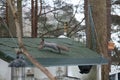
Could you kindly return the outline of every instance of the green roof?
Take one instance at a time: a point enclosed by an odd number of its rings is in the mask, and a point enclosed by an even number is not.
[[[45,38],[45,41],[50,42],[52,42],[62,45],[69,47],[69,52],[61,51],[63,52],[59,53],[56,51],[49,48],[45,48],[41,50],[38,49],[38,46],[41,40],[40,38],[23,38],[23,41],[25,46],[32,56],[39,61],[42,65],[46,66],[50,66],[65,65],[89,65],[106,64],[108,61],[106,59],[97,53],[87,48],[82,44],[79,42],[77,42],[71,39],[65,38]],[[17,47],[18,47],[17,44],[17,38],[0,38],[0,58],[9,62],[16,58],[16,54],[14,49]],[[32,66],[32,63],[27,60],[25,56],[26,61],[28,61],[28,64]]]

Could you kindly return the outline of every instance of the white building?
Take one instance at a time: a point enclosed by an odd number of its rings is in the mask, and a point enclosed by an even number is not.
[[[57,66],[45,67],[55,76],[57,76],[58,73],[57,72],[59,68],[63,71],[61,74],[62,76],[66,76],[67,74],[67,77],[63,77],[67,79],[65,80],[86,80],[90,79],[95,80],[101,80],[101,69],[99,64],[97,67],[95,66],[92,67],[91,71],[87,74],[82,74],[78,71],[80,71],[78,67],[79,66]],[[1,64],[0,73],[0,80],[11,80],[11,72],[9,67],[8,66],[9,63],[6,62],[0,59],[0,66]],[[47,76],[41,72],[38,68],[34,67],[27,67],[26,70],[26,74],[27,76],[27,71],[30,70],[34,75],[34,79],[37,80],[48,80]],[[26,78],[27,80],[27,77]],[[70,78],[72,79],[69,79]]]
[[[120,80],[120,66],[116,65],[111,65],[111,72],[109,73],[110,75],[110,80]]]

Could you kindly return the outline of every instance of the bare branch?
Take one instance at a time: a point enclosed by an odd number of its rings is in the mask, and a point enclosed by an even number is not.
[[[53,12],[58,10],[63,9],[63,7],[61,8],[57,8],[49,11],[45,13],[41,13],[41,15],[43,15]]]
[[[59,31],[65,28],[57,28],[57,29],[49,31],[41,35],[40,37],[44,37],[43,36],[56,31]]]
[[[62,22],[60,18],[58,19],[54,13],[54,18],[59,22],[63,24],[65,23],[63,21]],[[59,14],[57,13],[56,13],[57,15]]]
[[[38,17],[41,16],[42,12],[42,0],[40,0],[40,11],[38,15]]]
[[[74,15],[73,15],[68,23],[70,24],[74,18],[77,12],[78,8],[79,4],[80,6],[80,2],[79,0],[78,6],[76,8]]]
[[[85,18],[84,17],[81,21],[80,23],[79,21],[79,23],[75,25],[75,28],[74,26],[68,34],[69,36],[73,30],[74,31],[82,22],[83,22]]]
[[[73,32],[70,36],[69,34],[70,37],[79,31],[87,29],[85,28],[87,27],[83,26],[81,28],[76,31],[74,31],[74,34]]]
[[[21,30],[20,31],[20,26],[16,12],[17,12],[15,7],[11,4],[11,0],[7,0],[7,2],[10,7],[12,11],[12,13],[14,17],[16,27],[17,31],[16,30],[18,39],[19,46],[23,51],[23,53],[30,61],[44,73],[48,76],[48,78],[52,80],[56,80],[55,76],[54,78],[53,75],[44,67],[36,60],[31,56],[33,55],[30,55],[28,51],[24,46],[22,39]]]
[[[21,48],[23,45],[21,32],[19,25],[20,26],[18,19],[17,12],[16,8],[12,6],[11,1],[12,0],[7,0],[7,2],[10,7],[12,11],[12,12],[15,22],[16,27],[17,31],[16,29],[18,38],[19,47]]]

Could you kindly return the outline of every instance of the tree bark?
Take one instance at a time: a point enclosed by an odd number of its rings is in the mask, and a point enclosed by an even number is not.
[[[42,14],[42,0],[40,0],[40,11],[38,15],[39,18]]]
[[[110,34],[111,28],[111,0],[106,0],[107,10],[107,21],[108,33],[108,39],[110,39],[111,32]]]
[[[18,12],[17,10],[18,15],[18,19],[20,24],[21,35],[23,36],[23,32],[22,28],[23,30],[22,19],[22,0],[17,0],[17,8]]]
[[[37,37],[37,29],[38,17],[37,12],[38,14],[38,3],[37,2],[39,1],[35,0],[31,0],[31,7],[32,5],[31,13],[32,17],[31,15],[31,22],[32,26],[31,31],[32,32],[31,35],[33,38]]]
[[[12,5],[10,0],[7,0],[8,3],[12,11],[12,12],[14,19],[16,27],[18,40],[19,47],[22,49],[24,55],[37,67],[44,73],[48,76],[48,78],[52,80],[56,80],[56,78],[44,67],[37,61],[32,57],[24,46],[22,39],[21,30],[20,29],[20,25],[17,14],[16,8],[13,6]]]
[[[10,8],[11,7],[7,7],[6,9],[7,13],[6,11],[7,19],[7,23],[9,24],[7,24],[9,29],[11,33],[12,34],[8,36],[10,36],[13,35],[11,36],[16,37],[16,29],[14,21],[14,16],[13,18],[12,12]],[[12,4],[13,2],[12,6],[13,4],[14,6],[14,0],[10,0],[11,2]],[[8,6],[8,5],[9,4],[5,5]]]
[[[35,0],[35,22],[34,33],[35,31],[34,36],[37,37],[37,32],[38,26],[37,28],[38,24],[38,0]]]
[[[87,33],[87,44],[89,48],[93,47],[94,44],[95,46],[95,44],[92,43],[92,35],[91,37],[92,32],[90,28],[91,27],[90,24],[89,16],[90,16],[88,13],[88,3],[91,7],[92,12],[92,16],[94,23],[94,25],[95,33],[94,33],[96,37],[96,46],[96,51],[109,60],[110,60],[110,57],[108,53],[108,46],[107,48],[108,42],[108,35],[109,31],[108,28],[107,24],[108,26],[107,19],[107,10],[106,5],[107,7],[106,2],[106,0],[85,0],[86,5],[85,8],[86,11],[85,12],[86,21],[87,31],[86,29]],[[109,80],[109,72],[110,68],[109,63],[107,64],[102,66],[102,80]]]

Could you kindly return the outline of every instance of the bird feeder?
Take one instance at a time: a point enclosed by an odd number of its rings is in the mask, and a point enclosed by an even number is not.
[[[9,65],[10,68],[11,66],[11,80],[25,80],[25,72],[26,62],[25,62],[21,52],[20,52],[16,54],[18,55],[17,56],[16,59],[12,61]]]
[[[112,41],[111,41],[109,41],[108,44],[108,50],[112,51],[113,49],[114,51],[115,45]]]

